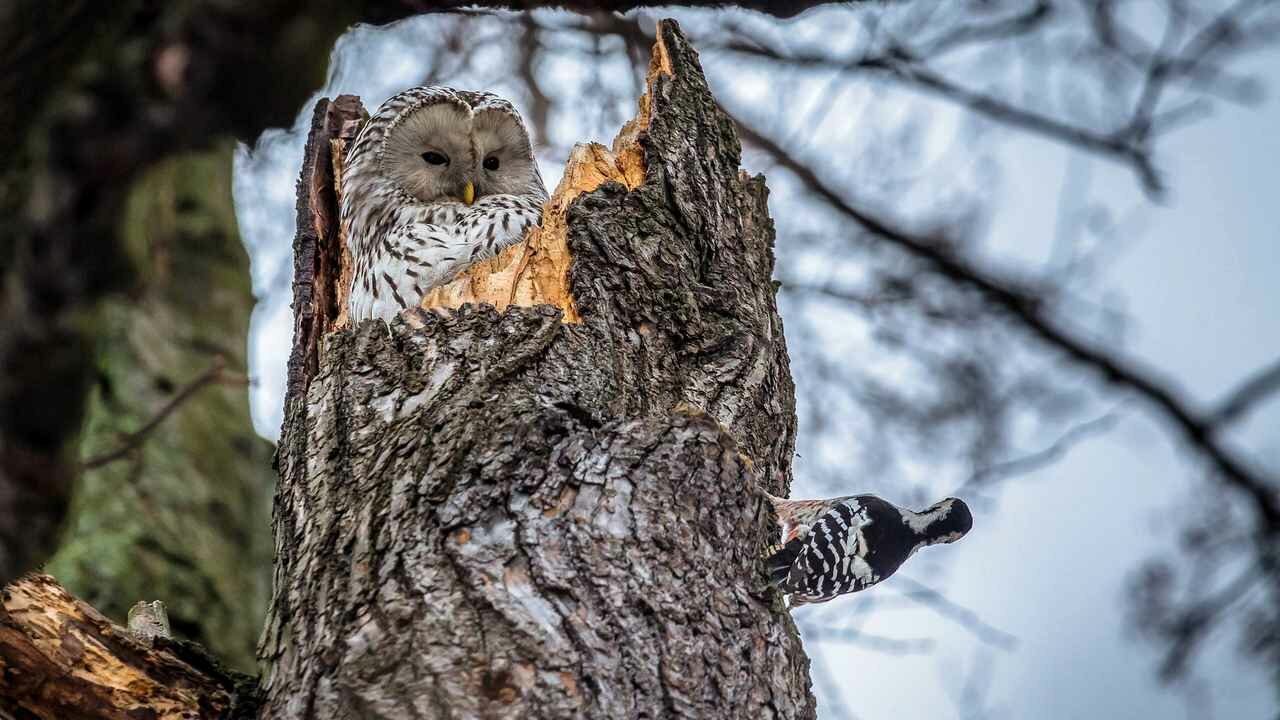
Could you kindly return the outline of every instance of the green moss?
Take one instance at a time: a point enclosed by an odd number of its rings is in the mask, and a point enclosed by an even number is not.
[[[179,407],[128,457],[84,473],[77,488],[66,542],[47,568],[74,592],[119,621],[136,600],[164,600],[176,634],[203,643],[234,667],[253,670],[255,645],[270,591],[270,503],[274,474],[270,465],[271,447],[252,432],[246,385],[232,382],[205,386]],[[140,283],[134,296],[107,303],[99,315],[98,384],[91,402],[81,448],[83,458],[94,458],[119,447],[124,436],[147,423],[175,394],[222,356],[229,376],[244,375],[248,323],[252,305],[247,260],[237,234],[231,195],[231,149],[228,143],[213,151],[176,157],[148,171],[131,189],[121,227],[126,252],[139,271]]]

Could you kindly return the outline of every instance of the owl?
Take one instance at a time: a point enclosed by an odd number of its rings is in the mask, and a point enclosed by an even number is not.
[[[353,323],[372,318],[388,319],[417,303],[432,288],[445,283],[473,263],[492,256],[522,238],[526,230],[539,223],[547,192],[537,167],[529,136],[519,115],[510,103],[490,93],[463,91],[439,86],[408,89],[385,101],[359,131],[348,155],[342,177],[341,217],[353,263],[353,283],[349,299],[349,315]]]

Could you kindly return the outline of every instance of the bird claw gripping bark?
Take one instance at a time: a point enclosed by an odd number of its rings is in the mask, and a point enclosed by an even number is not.
[[[843,594],[860,591],[889,577],[915,552],[928,545],[953,542],[964,536],[972,527],[972,516],[966,504],[957,498],[944,499],[921,513],[901,508],[872,495],[846,496],[823,500],[787,500],[766,494],[778,517],[780,543],[769,546],[766,560],[771,582],[790,598],[791,606],[827,601]]]

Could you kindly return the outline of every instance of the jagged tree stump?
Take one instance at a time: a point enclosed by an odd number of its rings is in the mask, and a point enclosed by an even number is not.
[[[774,519],[760,491],[782,492],[795,442],[794,394],[772,280],[774,234],[763,179],[741,173],[739,138],[712,98],[695,53],[673,22],[659,27],[647,96],[612,148],[580,147],[537,235],[425,300],[456,311],[343,327],[342,240],[338,231],[333,166],[363,112],[352,97],[318,106],[299,190],[295,311],[298,318],[285,423],[277,457],[281,476],[275,511],[275,590],[261,649],[268,718],[594,717],[804,718],[815,715],[804,651],[778,596],[768,587],[759,556]]]

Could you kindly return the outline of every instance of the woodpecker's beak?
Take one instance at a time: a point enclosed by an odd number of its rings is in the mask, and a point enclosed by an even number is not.
[[[475,191],[473,183],[467,182],[463,188],[462,199],[467,206],[472,205],[475,199]]]

